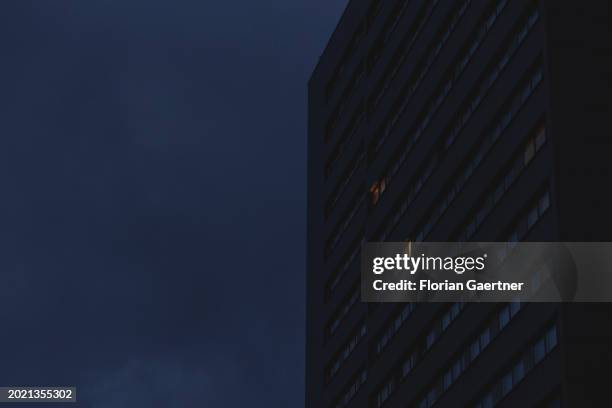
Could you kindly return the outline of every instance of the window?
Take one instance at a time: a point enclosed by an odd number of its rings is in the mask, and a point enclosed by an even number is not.
[[[514,301],[509,304],[510,311],[510,315],[513,316],[519,311],[521,306],[519,301]]]
[[[364,367],[354,378],[351,383],[347,386],[341,395],[337,398],[337,402],[333,406],[336,408],[341,408],[347,406],[360,389],[367,379],[367,372]]]
[[[447,314],[446,313],[443,317],[442,321],[442,325],[443,329],[446,329],[450,324],[451,320],[451,316]]]
[[[404,377],[408,375],[412,370],[416,364],[417,358],[417,352],[414,352],[410,354],[410,355],[404,362],[403,366],[402,367],[402,377]]]
[[[474,360],[480,353],[480,342],[478,339],[474,341],[471,346],[471,360]]]
[[[424,395],[417,406],[431,406],[429,398],[430,395],[435,395],[435,399],[439,398],[441,394],[449,389],[457,380],[470,366],[473,362],[491,342],[493,337],[497,336],[501,331],[516,314],[509,311],[513,308],[509,304],[505,305],[490,318],[483,329],[474,336],[457,356],[452,359],[446,371],[435,379],[429,389],[425,391]],[[513,376],[512,370],[509,374],[505,387],[509,390],[512,386]],[[516,302],[516,307],[520,308],[520,303]]]
[[[540,339],[535,345],[534,350],[534,359],[536,363],[542,360],[545,354],[545,341],[544,339]]]
[[[546,335],[546,348],[547,352],[551,351],[557,344],[557,338],[556,327],[551,327],[553,328],[550,328]]]
[[[530,228],[535,224],[538,219],[538,208],[534,206],[529,212],[527,218],[527,224],[528,228]]]
[[[354,197],[347,212],[345,212],[344,216],[338,223],[334,231],[329,238],[325,247],[325,257],[328,258],[339,243],[344,233],[348,228],[351,222],[362,206],[365,199],[365,195],[363,191],[358,191]]]
[[[538,131],[535,140],[535,146],[536,150],[539,150],[545,142],[546,140],[546,130],[544,126],[542,125]]]
[[[348,165],[342,176],[333,191],[330,195],[326,202],[325,212],[325,216],[328,217],[349,185],[357,170],[364,161],[365,155],[363,144],[361,144],[360,147]]]
[[[354,305],[358,302],[360,293],[360,287],[357,282],[349,293],[348,297],[345,298],[334,313],[332,318],[328,324],[326,330],[326,339],[330,338],[335,332]]]
[[[339,370],[342,365],[349,357],[360,342],[365,336],[367,332],[367,327],[365,322],[361,322],[358,326],[352,333],[347,341],[336,354],[333,360],[328,365],[326,376],[327,381],[331,380]]]
[[[429,349],[434,343],[436,339],[436,335],[435,331],[432,330],[427,336],[426,339],[426,348]]]
[[[441,337],[445,330],[442,322],[450,319],[451,322],[460,314],[464,307],[464,303],[452,303],[446,310],[443,315],[434,320],[419,337],[412,348],[407,352],[405,357],[396,368],[393,369],[389,378],[385,382],[377,394],[376,401],[382,403],[395,391],[397,383],[404,380],[413,370],[420,360],[428,351]],[[392,330],[388,330],[383,333],[381,340],[383,344],[377,344],[377,352],[378,354],[396,332]],[[442,385],[439,383],[439,387],[431,392],[428,398],[435,400],[442,392]],[[456,376],[462,371],[461,363],[458,364]],[[390,381],[393,381],[393,386],[389,387]],[[387,391],[384,391],[386,386]],[[395,324],[393,326],[395,331]]]
[[[502,377],[501,384],[501,390],[502,396],[504,396],[508,393],[509,393],[512,387],[512,373],[508,373]]]
[[[488,327],[481,333],[480,338],[480,345],[481,349],[483,349],[487,347],[487,346],[490,342],[491,336],[491,332],[489,327]]]
[[[535,154],[535,142],[532,138],[528,143],[525,149],[525,153],[524,156],[525,158],[524,163],[527,164],[532,160]]]
[[[416,305],[412,303],[406,303],[398,312],[386,329],[384,329],[377,342],[376,348],[376,352],[379,353],[385,348],[388,343],[395,335],[399,330],[403,324],[409,317],[415,309]]]
[[[377,394],[376,401],[376,403],[377,407],[381,407],[393,393],[395,389],[395,379],[393,376],[390,380],[389,379]]]
[[[353,242],[350,249],[348,250],[346,255],[343,256],[342,260],[332,273],[326,287],[324,298],[326,303],[329,300],[346,274],[353,262],[357,257],[361,250],[361,246],[364,244],[365,240],[363,235],[363,231],[361,231],[358,237]]]
[[[332,174],[340,158],[347,149],[351,142],[355,140],[355,136],[361,128],[365,120],[365,114],[364,112],[363,103],[360,103],[346,128],[343,132],[341,137],[328,157],[324,169],[324,177],[327,178]]]
[[[483,400],[482,407],[485,408],[492,408],[493,406],[493,397],[492,393],[489,392],[484,398]]]
[[[548,188],[541,193],[537,195],[533,201],[534,204],[530,206],[526,218],[524,214],[515,221],[509,236],[517,240],[522,239],[544,214],[547,210],[549,206],[550,194]]]
[[[550,198],[548,193],[545,193],[540,199],[538,204],[538,208],[539,214],[543,214],[549,207],[550,203]]]
[[[499,323],[500,329],[502,329],[508,324],[510,320],[510,316],[509,307],[505,306],[502,310],[499,315]]]
[[[478,205],[470,212],[474,215],[467,220],[463,232],[459,234],[466,239],[472,238],[478,228],[493,209],[495,203],[499,202],[505,193],[509,190],[513,183],[521,174],[526,169],[525,156],[529,151],[533,149],[533,155],[529,154],[532,160],[537,152],[541,149],[542,145],[536,148],[535,139],[543,134],[543,127],[538,127],[538,130],[529,137],[524,144],[522,149],[517,153],[513,157],[505,166],[506,170],[501,172],[490,184],[482,198],[478,201]],[[538,204],[534,207],[529,215],[527,222],[529,228],[534,224],[548,207],[547,196],[543,196],[541,202],[541,210],[538,209]],[[515,241],[511,237],[510,241]]]
[[[513,369],[512,375],[513,379],[513,383],[517,383],[521,381],[523,378],[525,374],[525,366],[524,362],[521,358],[515,365]]]
[[[450,371],[445,373],[444,378],[443,385],[445,390],[446,390],[451,387],[452,381],[452,374]]]
[[[379,181],[377,181],[373,183],[370,189],[371,202],[372,206],[377,204],[379,200],[381,195],[383,194],[386,189],[386,180],[387,179],[383,178]]]
[[[406,111],[408,103],[418,88],[433,65],[438,55],[465,12],[471,0],[465,0],[460,4],[458,3],[448,21],[438,33],[436,37],[429,46],[429,53],[425,56],[416,64],[417,68],[412,76],[404,86],[385,124],[377,134],[377,139],[374,143],[373,148],[374,154],[380,148],[395,125]],[[418,139],[424,128],[429,122],[432,116],[434,110],[438,108],[450,89],[443,87],[437,91],[437,100],[434,96],[426,106],[425,111],[418,116],[421,117],[421,125],[415,125],[416,132],[410,132],[415,134],[414,138]],[[374,98],[376,103],[381,99],[382,92]],[[390,81],[384,80],[386,88]],[[438,3],[436,0],[427,3]],[[457,75],[461,74],[461,71],[455,74]],[[445,79],[442,83],[448,82]]]
[[[518,385],[538,363],[542,361],[545,356],[553,350],[557,343],[556,338],[556,325],[553,325],[544,332],[537,340],[526,347],[523,351],[507,369],[499,375],[498,379],[493,382],[485,391],[483,396],[479,402],[475,404],[476,408],[492,407],[500,401]],[[547,346],[550,340],[550,347]]]

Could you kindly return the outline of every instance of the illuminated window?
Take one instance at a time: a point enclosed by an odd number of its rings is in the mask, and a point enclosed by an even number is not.
[[[382,180],[374,182],[370,189],[371,200],[371,204],[376,205],[379,200],[381,195],[383,194],[386,189],[386,178],[383,178]]]

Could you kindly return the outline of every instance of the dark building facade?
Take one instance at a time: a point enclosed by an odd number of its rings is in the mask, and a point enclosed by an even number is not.
[[[306,407],[422,407],[607,406],[596,401],[606,390],[611,358],[610,307],[599,304],[377,304],[360,302],[359,269],[361,243],[370,241],[612,241],[610,185],[612,153],[610,94],[611,47],[610,6],[606,1],[580,2],[560,0],[351,0],[309,80]]]

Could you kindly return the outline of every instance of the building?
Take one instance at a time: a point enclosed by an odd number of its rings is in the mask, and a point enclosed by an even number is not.
[[[593,406],[604,389],[612,359],[611,308],[606,305],[561,304],[367,304],[360,301],[359,274],[360,245],[367,241],[569,241],[612,240],[610,184],[612,169],[610,89],[611,51],[610,6],[606,1],[576,2],[565,0],[351,0],[309,80],[306,407],[428,407]]]

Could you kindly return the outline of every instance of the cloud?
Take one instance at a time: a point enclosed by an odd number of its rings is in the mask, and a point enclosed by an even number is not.
[[[174,360],[163,360],[156,359],[131,359],[115,369],[104,372],[104,377],[97,382],[85,386],[81,391],[86,397],[92,408],[130,408],[139,406],[172,408],[173,407],[187,408],[206,405],[215,393],[213,373],[203,366],[195,366],[185,361],[181,362]]]
[[[198,1],[13,2],[0,17],[0,46],[5,54],[0,73],[1,100],[0,143],[0,218],[0,310],[5,332],[0,349],[0,384],[77,385],[82,406],[118,407],[261,406],[299,406],[303,401],[305,196],[306,81],[345,3],[337,1],[211,3]]]

